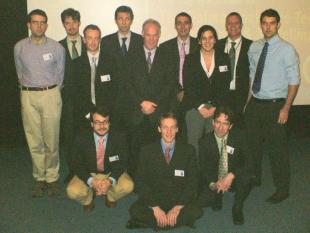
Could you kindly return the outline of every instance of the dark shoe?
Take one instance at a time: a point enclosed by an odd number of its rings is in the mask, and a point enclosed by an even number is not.
[[[232,212],[233,221],[235,225],[243,225],[244,223],[244,217],[242,209],[243,208],[233,207]]]
[[[150,226],[145,223],[132,219],[131,219],[127,222],[126,227],[128,229],[132,229],[145,228],[149,228]]]
[[[46,182],[44,181],[37,181],[34,186],[32,192],[32,197],[34,198],[38,197],[42,197],[44,193],[44,190],[46,186]]]
[[[289,197],[289,193],[286,191],[278,191],[278,190],[268,198],[265,200],[268,202],[274,204],[280,203],[281,202]]]
[[[74,174],[70,173],[69,173],[64,180],[64,183],[67,184],[69,183],[74,176]]]
[[[90,212],[94,209],[95,205],[94,197],[91,202],[87,205],[85,205],[83,206],[84,212]]]
[[[106,197],[105,201],[105,205],[109,208],[115,208],[117,204],[116,200],[115,202],[113,201],[109,201],[107,197]]]
[[[54,182],[48,183],[47,184],[47,192],[49,197],[55,196],[60,194],[60,190],[61,191],[57,181]]]

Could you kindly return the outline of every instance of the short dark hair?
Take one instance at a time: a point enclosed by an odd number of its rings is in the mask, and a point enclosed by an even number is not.
[[[260,22],[262,22],[263,18],[266,17],[275,17],[278,24],[280,21],[280,17],[279,13],[275,10],[270,8],[271,9],[268,9],[262,12],[260,16]]]
[[[217,32],[216,32],[215,28],[210,25],[204,25],[200,27],[197,34],[197,39],[199,42],[204,32],[208,31],[212,31],[211,32],[215,38],[217,42],[218,40]]]
[[[214,121],[215,120],[222,114],[226,115],[227,116],[227,120],[232,124],[234,123],[234,114],[232,110],[229,106],[221,106],[217,107],[213,117]]]
[[[100,29],[97,25],[91,24],[90,24],[88,25],[84,28],[83,32],[84,38],[86,35],[86,31],[90,29],[91,30],[96,30],[100,32],[101,35],[101,30]]]
[[[178,127],[178,120],[176,114],[172,112],[166,112],[168,113],[163,113],[160,117],[158,121],[158,125],[159,127],[161,126],[161,122],[165,119],[166,119],[170,118],[175,120],[177,124]]]
[[[93,107],[90,112],[90,119],[93,123],[93,118],[94,114],[98,114],[104,117],[110,117],[110,112],[108,108],[108,107],[101,105],[97,105],[99,106],[93,106]]]
[[[181,12],[175,16],[175,25],[177,22],[177,18],[181,16],[186,17],[189,19],[190,24],[192,24],[192,18],[188,13],[184,12]]]
[[[120,6],[116,9],[114,17],[115,17],[115,21],[117,18],[118,13],[128,13],[133,21],[134,17],[134,15],[132,9],[130,7],[123,5],[121,6]]]
[[[47,23],[48,19],[47,15],[43,10],[39,9],[34,9],[36,10],[32,10],[28,15],[27,18],[27,22],[30,23],[32,18],[32,16],[37,15],[39,15],[45,18],[45,22]]]
[[[228,19],[228,18],[232,16],[237,16],[239,18],[241,25],[243,23],[241,15],[237,12],[233,12],[229,13],[226,17],[226,24]]]
[[[67,8],[69,9],[65,9],[61,14],[61,20],[64,25],[64,23],[66,18],[70,17],[74,20],[80,22],[80,12],[72,8]]]

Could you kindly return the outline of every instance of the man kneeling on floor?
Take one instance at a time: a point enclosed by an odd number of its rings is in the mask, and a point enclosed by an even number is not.
[[[184,225],[194,228],[194,223],[203,213],[201,208],[193,204],[193,201],[197,195],[198,179],[197,163],[194,149],[191,145],[185,144],[175,139],[178,131],[178,127],[176,118],[174,114],[169,113],[162,116],[159,123],[158,130],[161,134],[161,139],[153,143],[142,148],[140,155],[138,168],[137,170],[136,185],[139,198],[129,209],[131,218],[128,222],[126,227],[130,229],[145,227],[150,227],[154,229],[163,228],[167,229]]]
[[[224,193],[231,191],[235,192],[233,208],[232,209],[233,220],[234,224],[239,225],[244,224],[243,208],[243,204],[250,191],[250,181],[252,170],[250,154],[248,151],[247,146],[241,131],[236,128],[232,129],[233,124],[232,123],[233,113],[228,107],[218,107],[215,112],[213,124],[214,132],[211,132],[201,139],[199,143],[199,154],[202,178],[202,191],[197,201],[204,207],[210,206],[215,211],[222,209],[222,197]]]
[[[84,211],[89,212],[95,207],[94,196],[105,196],[105,203],[107,207],[115,207],[118,200],[132,192],[134,187],[133,181],[126,171],[127,165],[127,156],[128,154],[127,143],[124,136],[118,133],[110,131],[110,126],[109,111],[104,107],[95,107],[91,113],[91,121],[92,130],[82,132],[77,136],[71,152],[73,160],[73,170],[75,175],[69,183],[67,189],[67,193],[70,199],[80,202],[84,207]]]

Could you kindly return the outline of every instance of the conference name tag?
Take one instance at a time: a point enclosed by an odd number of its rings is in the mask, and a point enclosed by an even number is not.
[[[226,145],[226,150],[228,154],[233,154],[234,152],[234,148],[230,146]]]
[[[104,82],[111,81],[111,78],[109,74],[105,75],[101,75],[101,82]]]
[[[219,70],[220,72],[224,72],[228,71],[228,69],[227,65],[223,65],[225,66],[219,66]]]
[[[110,162],[118,161],[119,160],[119,156],[117,155],[113,156],[110,156],[109,159]]]
[[[43,57],[44,61],[52,60],[53,58],[53,57],[52,53],[46,53],[48,54],[43,54]]]
[[[177,170],[176,168],[175,172],[175,176],[182,177],[186,176],[185,175],[185,174],[184,170]]]

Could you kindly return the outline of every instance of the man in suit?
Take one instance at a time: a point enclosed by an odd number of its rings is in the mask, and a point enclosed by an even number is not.
[[[167,66],[162,58],[160,51],[157,47],[160,36],[160,32],[161,26],[155,19],[147,19],[143,25],[143,32],[144,45],[134,53],[132,61],[130,77],[127,83],[127,90],[130,102],[131,110],[129,116],[131,140],[130,144],[131,148],[131,154],[132,158],[130,162],[130,170],[134,173],[138,159],[137,159],[141,146],[153,141],[158,137],[157,130],[157,124],[160,114],[168,111],[172,97],[172,91],[173,87],[169,74]]]
[[[214,211],[222,209],[222,197],[225,192],[231,191],[235,191],[234,202],[232,210],[233,220],[234,224],[239,225],[244,223],[243,208],[243,204],[250,191],[251,167],[250,153],[246,152],[248,151],[241,131],[238,129],[231,130],[233,125],[232,120],[233,114],[229,107],[218,107],[215,112],[213,124],[214,132],[211,132],[202,138],[199,143],[199,153],[201,169],[201,182],[202,186],[198,201],[202,207],[206,207],[210,206]]]
[[[106,55],[111,61],[119,81],[119,85],[122,90],[117,97],[115,109],[117,112],[117,119],[114,118],[115,126],[119,130],[127,131],[129,124],[127,120],[128,112],[130,108],[124,85],[129,73],[129,63],[132,55],[135,51],[141,47],[143,43],[141,35],[133,32],[130,29],[134,19],[134,15],[132,9],[127,6],[121,6],[116,9],[114,17],[115,18],[115,22],[118,28],[118,31],[102,38],[101,47],[102,53]]]
[[[81,36],[79,32],[80,22],[80,12],[72,8],[68,8],[61,13],[61,20],[67,35],[66,37],[58,42],[65,48],[66,54],[66,59],[64,80],[62,92],[62,96],[63,104],[61,120],[61,136],[63,144],[65,148],[65,156],[67,164],[68,164],[69,172],[68,176],[64,180],[66,184],[72,179],[73,175],[70,163],[69,153],[69,149],[71,146],[74,133],[73,118],[73,102],[71,98],[71,94],[67,92],[73,89],[66,85],[71,81],[67,80],[70,78],[75,78],[69,75],[71,71],[72,67],[72,61],[80,56],[86,49]]]
[[[76,200],[83,205],[85,211],[92,211],[95,205],[94,202],[94,195],[99,196],[106,196],[106,207],[115,207],[117,201],[132,192],[134,184],[132,180],[126,171],[127,165],[127,157],[128,153],[126,140],[124,136],[115,132],[110,131],[110,119],[109,112],[106,107],[102,106],[94,107],[91,113],[91,122],[92,130],[88,130],[80,133],[76,138],[75,142],[70,153],[74,154],[73,167],[75,175],[69,183],[67,189],[67,193],[70,199]]]
[[[167,66],[171,67],[171,77],[175,83],[175,87],[174,94],[175,92],[175,97],[172,103],[172,110],[177,113],[179,119],[180,133],[184,135],[186,132],[184,116],[184,112],[181,104],[184,95],[183,86],[183,66],[185,58],[187,54],[191,53],[198,48],[198,44],[196,38],[190,36],[190,31],[192,28],[192,19],[190,15],[185,12],[181,12],[175,16],[175,28],[177,32],[177,37],[171,39],[162,43],[160,46],[161,52],[164,54],[166,62],[169,62]]]
[[[114,118],[114,113],[115,99],[118,94],[118,85],[117,76],[115,76],[112,61],[105,56],[100,49],[101,32],[97,25],[90,25],[86,26],[83,32],[84,36],[83,40],[86,46],[87,51],[74,61],[72,72],[74,78],[74,82],[70,83],[70,87],[73,89],[72,94],[74,101],[74,112],[75,122],[77,129],[89,127],[89,121],[85,118],[89,118],[89,112],[93,105],[104,105],[108,107],[111,113],[111,118]],[[71,78],[72,82],[73,78]]]
[[[170,228],[185,225],[193,228],[196,220],[202,216],[202,209],[192,203],[197,194],[198,180],[197,163],[193,146],[176,140],[176,136],[178,129],[176,116],[172,113],[162,114],[159,123],[158,130],[161,135],[161,139],[153,143],[146,146],[141,150],[137,178],[137,191],[140,198],[129,208],[131,218],[128,222],[126,227],[131,228],[150,227],[155,229],[162,228]]]
[[[231,64],[231,75],[232,79],[230,83],[230,89],[228,101],[230,106],[234,112],[235,118],[235,126],[243,126],[242,121],[242,117],[243,113],[249,90],[249,62],[247,54],[250,44],[251,46],[252,41],[242,36],[242,28],[243,24],[241,15],[236,12],[230,12],[226,17],[226,30],[228,34],[225,38],[221,39],[217,42],[217,46],[219,50],[223,51],[229,55]]]

